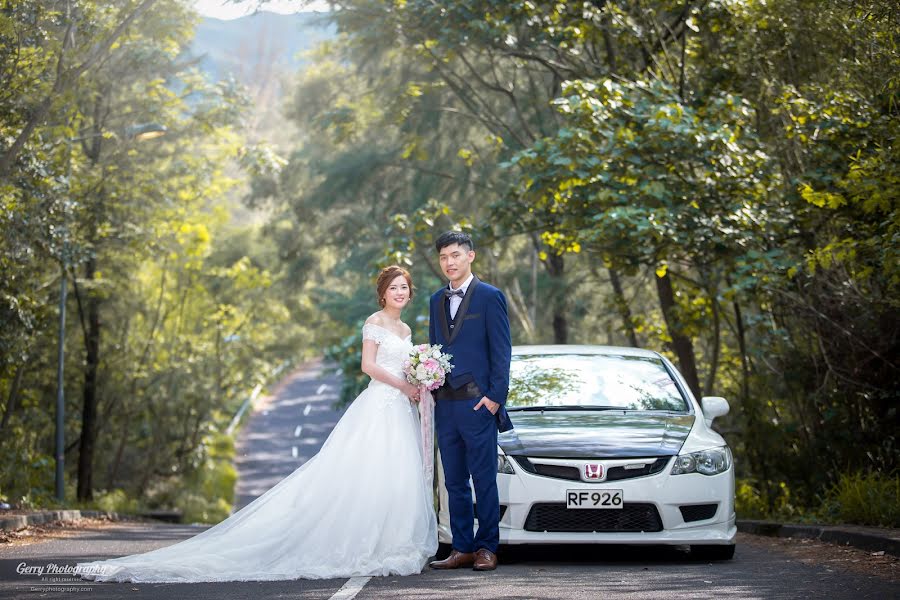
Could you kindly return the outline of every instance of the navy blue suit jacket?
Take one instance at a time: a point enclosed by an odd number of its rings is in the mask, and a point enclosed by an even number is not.
[[[454,366],[448,378],[448,384],[454,388],[459,388],[472,381],[476,383],[484,396],[501,405],[496,415],[500,432],[512,429],[512,424],[504,407],[508,393],[511,356],[511,339],[506,298],[500,290],[473,277],[460,305],[453,323],[454,327],[450,328],[449,305],[445,295],[446,285],[431,296],[430,307],[429,336],[430,344],[441,344],[445,352],[454,355],[451,361]]]

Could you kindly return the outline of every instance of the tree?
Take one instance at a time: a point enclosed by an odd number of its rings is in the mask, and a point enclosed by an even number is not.
[[[67,308],[72,315],[66,335],[66,455],[77,459],[77,496],[81,501],[120,487],[149,504],[187,507],[201,519],[225,515],[230,508],[218,497],[228,478],[200,493],[183,489],[203,473],[233,412],[253,387],[265,383],[285,360],[296,360],[297,337],[307,333],[293,322],[284,283],[267,271],[275,251],[257,241],[255,231],[234,231],[223,199],[238,182],[237,162],[258,173],[277,168],[278,160],[259,148],[246,147],[238,131],[246,104],[241,90],[230,81],[209,83],[185,53],[197,16],[179,1],[161,1],[120,32],[103,55],[34,126],[0,189],[3,257],[0,385],[3,395],[0,444],[0,496],[18,503],[42,504],[50,496],[55,358],[58,263],[66,249],[73,289]],[[39,69],[38,56],[58,58],[68,23],[39,11],[5,11],[2,31],[31,44],[28,51],[3,55],[15,79],[24,67]],[[116,12],[96,4],[78,4],[79,40],[65,52],[99,47]],[[28,88],[24,77],[15,88],[4,88],[2,130],[11,133],[22,124],[10,107],[27,105],[42,91],[40,80]],[[164,138],[140,143],[129,136],[129,124],[153,122],[167,127]]]
[[[20,114],[27,116],[18,123],[20,129],[10,145],[0,152],[0,179],[9,176],[16,159],[31,139],[37,127],[45,122],[48,115],[76,86],[80,77],[98,66],[108,55],[113,46],[129,27],[133,25],[155,4],[157,0],[143,0],[131,3],[115,16],[92,3],[76,4],[69,0],[64,0],[47,4],[39,2],[8,3],[4,11],[3,33],[9,43],[2,57],[8,77],[9,91],[21,98],[20,87],[30,86],[29,100],[35,103]],[[32,26],[26,29],[17,27],[18,23],[27,23]],[[4,112],[6,116],[16,115],[18,111]],[[90,32],[89,36],[80,37],[80,31]]]
[[[302,208],[293,219],[328,234],[320,239],[348,252],[341,274],[371,269],[371,257],[427,263],[427,237],[433,226],[471,227],[487,244],[486,261],[511,293],[516,336],[532,338],[552,331],[557,342],[579,335],[592,342],[617,318],[619,340],[662,348],[676,356],[696,396],[719,389],[737,400],[728,426],[751,476],[772,508],[787,481],[799,488],[796,502],[811,503],[848,464],[890,471],[898,458],[891,428],[896,418],[896,309],[895,194],[898,51],[896,46],[897,12],[885,1],[826,5],[803,0],[778,3],[724,2],[433,3],[342,1],[334,19],[344,37],[323,51],[334,65],[307,74],[299,97],[308,111],[296,122],[315,121],[330,136],[307,138],[294,162],[305,178],[278,192]],[[546,266],[541,278],[530,275],[524,249]],[[356,295],[352,303],[334,303],[340,313],[365,310]],[[326,212],[317,209],[316,201],[325,196],[332,202]],[[474,192],[491,200],[477,205],[467,200]],[[387,252],[377,252],[371,241],[384,240]],[[341,212],[350,209],[365,217],[355,221]],[[544,319],[534,311],[548,306]]]

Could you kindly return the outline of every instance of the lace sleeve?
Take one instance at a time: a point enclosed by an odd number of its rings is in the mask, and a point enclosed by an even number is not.
[[[377,325],[367,323],[362,327],[363,340],[369,339],[374,341],[380,345],[386,340],[386,331]]]

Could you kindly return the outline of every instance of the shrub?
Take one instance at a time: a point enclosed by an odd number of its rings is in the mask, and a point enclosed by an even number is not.
[[[768,507],[761,494],[751,480],[743,479],[736,480],[735,495],[735,512],[739,518],[746,518],[763,519],[769,516]]]
[[[120,489],[114,489],[109,491],[102,491],[96,495],[93,504],[97,509],[110,512],[123,513],[137,513],[140,509],[138,500],[128,496],[124,490]]]
[[[890,475],[877,472],[856,472],[843,474],[840,478],[827,492],[820,510],[821,519],[863,525],[894,527],[900,527],[900,474]]]
[[[234,489],[237,478],[237,474],[232,462],[234,455],[234,441],[232,437],[220,432],[213,432],[204,441],[204,457],[198,466],[185,479],[181,490],[176,496],[174,503],[183,513],[184,522],[197,522],[216,523],[228,517],[234,500]]]
[[[736,479],[735,496],[735,512],[739,518],[748,518],[786,520],[808,520],[801,509],[793,503],[790,487],[784,482],[770,482],[766,485],[753,479],[742,479]]]

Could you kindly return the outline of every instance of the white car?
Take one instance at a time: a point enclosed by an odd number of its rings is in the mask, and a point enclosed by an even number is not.
[[[500,544],[550,544],[573,543],[690,545],[692,554],[715,560],[732,559],[735,547],[734,474],[732,454],[724,439],[710,427],[714,418],[727,414],[729,407],[725,398],[705,397],[698,403],[674,365],[657,352],[625,347],[551,345],[513,347],[510,392],[506,407],[515,428],[498,436],[498,483],[500,502]],[[447,493],[438,467],[438,530],[441,543],[452,544]]]

